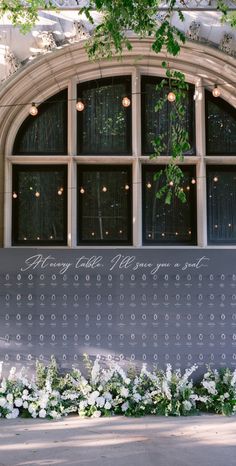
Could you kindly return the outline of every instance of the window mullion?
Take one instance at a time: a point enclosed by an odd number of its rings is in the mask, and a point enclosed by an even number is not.
[[[198,245],[204,248],[207,244],[207,214],[206,191],[206,181],[205,152],[206,144],[205,121],[205,96],[203,84],[200,78],[196,84],[195,93],[195,113],[196,147],[196,156],[200,157],[200,161],[196,168],[197,180],[197,231]]]

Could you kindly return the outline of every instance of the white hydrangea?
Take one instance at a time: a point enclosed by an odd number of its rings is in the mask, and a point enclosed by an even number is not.
[[[87,399],[89,405],[94,406],[98,397],[99,397],[100,393],[100,392],[96,390],[96,391],[93,392],[89,394],[88,399],[88,401]]]
[[[7,399],[6,398],[1,396],[0,399],[0,407],[5,408],[5,407],[7,404]]]
[[[216,395],[217,393],[215,381],[211,381],[203,380],[202,384],[205,389],[206,387],[206,391],[207,390],[209,394]]]
[[[127,411],[129,407],[129,403],[127,402],[126,402],[122,404],[121,407],[122,412],[126,412]]]
[[[19,408],[20,407],[23,405],[23,401],[22,398],[18,398],[20,397],[16,398],[14,402],[15,406]]]
[[[190,411],[192,408],[192,403],[189,401],[188,400],[184,400],[183,402],[183,406],[186,411]]]
[[[128,388],[124,387],[122,387],[120,391],[120,395],[125,398],[127,398],[129,396],[129,392]]]
[[[96,402],[97,406],[100,408],[102,408],[104,406],[105,402],[105,398],[101,396],[99,397],[97,397]]]
[[[101,416],[101,411],[97,410],[93,413],[92,417],[95,418],[97,418]]]
[[[13,409],[10,413],[6,414],[6,418],[9,419],[14,419],[18,417],[19,415],[19,409],[15,408],[16,409]]]
[[[40,409],[39,413],[39,417],[41,418],[45,418],[47,415],[47,413],[45,409]]]
[[[112,406],[110,402],[108,401],[107,400],[104,406],[104,407],[106,410],[110,410]]]

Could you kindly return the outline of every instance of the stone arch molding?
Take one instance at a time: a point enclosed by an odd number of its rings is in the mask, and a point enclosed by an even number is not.
[[[1,118],[0,123],[0,153],[10,157],[12,153],[13,143],[17,132],[21,124],[28,114],[28,106],[16,105],[18,104],[43,101],[67,86],[69,87],[69,99],[75,98],[75,87],[72,83],[108,76],[131,73],[137,65],[142,73],[149,74],[164,75],[160,62],[167,60],[170,66],[184,72],[188,81],[198,86],[210,89],[217,83],[221,89],[222,97],[236,108],[236,61],[234,57],[229,56],[218,50],[202,44],[189,42],[181,48],[181,53],[176,57],[167,57],[165,53],[156,54],[151,51],[151,40],[138,40],[132,39],[133,49],[129,52],[124,53],[122,60],[112,59],[114,60],[89,61],[83,43],[76,43],[46,54],[20,69],[3,85],[0,91]]]

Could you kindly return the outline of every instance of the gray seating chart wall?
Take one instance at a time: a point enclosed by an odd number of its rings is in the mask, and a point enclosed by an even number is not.
[[[47,364],[51,355],[55,355],[62,370],[67,370],[73,366],[81,368],[84,352],[93,359],[98,355],[103,362],[114,360],[124,365],[147,363],[150,368],[163,367],[170,362],[174,368],[184,369],[195,363],[204,371],[205,365],[210,363],[214,367],[236,367],[236,250],[196,249],[113,248],[105,249],[48,249],[21,248],[15,249],[1,249],[0,258],[0,358],[4,363],[4,369],[7,373],[11,366],[34,368],[36,358]]]

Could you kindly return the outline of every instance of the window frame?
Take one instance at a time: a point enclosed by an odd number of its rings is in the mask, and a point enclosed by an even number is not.
[[[89,164],[91,165],[77,164],[77,181],[78,179],[77,188],[77,246],[85,245],[102,246],[115,246],[113,245],[122,246],[131,246],[132,244],[133,229],[132,226],[132,204],[133,196],[132,183],[133,185],[132,176],[132,166],[129,164],[123,164],[118,165],[113,164],[105,165],[99,165]],[[80,202],[81,196],[79,188],[82,184],[82,176],[83,170],[86,171],[95,172],[100,170],[106,172],[111,171],[115,171],[119,172],[125,169],[127,172],[128,182],[130,187],[129,192],[129,200],[127,210],[127,218],[129,222],[127,230],[128,236],[128,241],[104,240],[82,240],[80,235],[82,230],[79,226],[82,225],[82,209],[80,209]]]
[[[131,100],[131,105],[125,109],[127,117],[126,143],[128,150],[124,152],[108,152],[104,153],[100,152],[86,152],[82,150],[83,137],[82,139],[83,125],[84,113],[86,110],[86,104],[84,110],[77,113],[77,154],[81,156],[85,157],[89,155],[100,157],[107,156],[105,157],[114,156],[128,156],[132,155],[132,112],[131,108],[132,104],[132,98]],[[125,85],[126,89],[126,96],[132,97],[132,75],[123,75],[121,76],[114,76],[90,80],[77,84],[77,100],[83,100],[83,95],[82,97],[83,90],[90,89],[94,89],[99,88],[99,84],[103,85],[118,84],[123,81]]]
[[[64,194],[63,223],[64,239],[59,241],[60,240],[52,240],[48,241],[42,240],[15,240],[18,228],[19,216],[19,207],[17,207],[17,201],[12,204],[12,237],[11,235],[12,246],[25,246],[23,247],[32,246],[67,246],[67,228],[68,206],[68,189],[67,180],[68,168],[66,164],[57,165],[47,165],[43,164],[37,165],[33,165],[13,164],[12,169],[12,175],[13,191],[19,192],[18,176],[19,172],[24,170],[24,171],[28,172],[47,171],[52,173],[56,171],[55,168],[62,171],[64,179]]]

